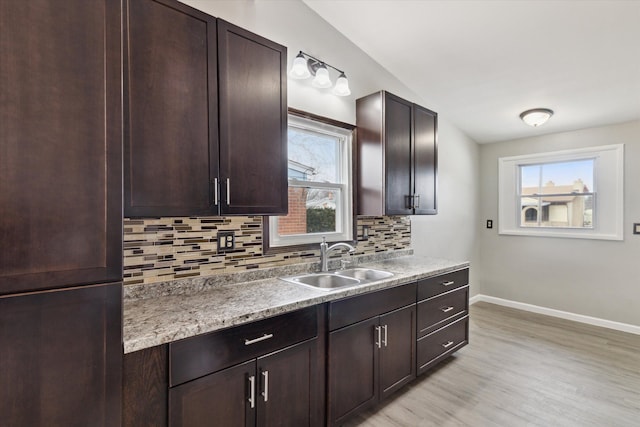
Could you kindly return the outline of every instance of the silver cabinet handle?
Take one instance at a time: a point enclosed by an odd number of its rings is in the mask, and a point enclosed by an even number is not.
[[[273,334],[264,334],[264,335],[258,338],[253,339],[249,340],[250,339],[245,339],[245,346],[248,345],[250,345],[259,342],[269,339],[273,337]]]
[[[452,306],[450,306],[448,307],[441,308],[441,311],[445,313],[449,312],[455,308]]]
[[[447,287],[453,285],[454,285],[455,282],[453,281],[445,281],[447,282],[442,282],[441,285]]]
[[[386,348],[387,346],[387,340],[388,336],[387,331],[388,331],[388,327],[389,326],[385,325],[381,327],[384,329],[384,338],[382,343],[383,343]]]
[[[264,398],[264,402],[267,402],[268,400],[269,379],[269,375],[268,371],[263,371],[262,373],[264,384],[264,388],[261,394]]]
[[[228,177],[226,180],[226,190],[227,188],[226,197],[226,204],[229,205],[230,203],[230,180]]]
[[[375,329],[376,334],[377,332],[377,338],[375,344],[378,348],[381,348],[381,333],[382,329],[380,326],[376,326]]]
[[[445,349],[450,347],[450,346],[454,344],[454,342],[452,341],[450,341],[444,344],[442,344],[443,348],[445,348]]]
[[[217,206],[218,206],[218,178],[213,178],[213,204]]]
[[[417,195],[414,194],[414,204],[413,208],[419,208],[420,202],[420,196],[419,194]]]
[[[255,376],[251,375],[248,379],[249,379],[250,395],[249,399],[250,407],[252,410],[255,406]]]

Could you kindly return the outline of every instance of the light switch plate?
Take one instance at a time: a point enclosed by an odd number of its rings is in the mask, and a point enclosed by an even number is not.
[[[633,226],[633,234],[640,234],[640,223],[634,223]]]
[[[489,219],[487,220],[486,221],[486,228],[488,229],[492,229],[493,227],[493,220]]]

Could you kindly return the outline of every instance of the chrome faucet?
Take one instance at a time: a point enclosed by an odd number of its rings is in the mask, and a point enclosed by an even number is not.
[[[341,248],[348,249],[349,253],[355,252],[355,247],[349,244],[342,242],[336,243],[330,246],[326,243],[326,239],[327,238],[323,237],[323,241],[320,245],[320,252],[321,272],[328,272],[328,256],[331,251]]]

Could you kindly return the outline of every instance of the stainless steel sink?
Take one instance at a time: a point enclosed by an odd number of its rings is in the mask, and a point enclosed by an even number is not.
[[[318,273],[314,274],[308,274],[286,278],[284,280],[295,283],[310,286],[316,288],[329,290],[344,287],[358,285],[360,280],[331,273]]]
[[[361,280],[368,281],[375,281],[385,279],[393,276],[393,273],[388,272],[379,270],[363,268],[354,268],[346,270],[338,271],[335,274],[342,276],[351,277]]]
[[[377,270],[362,268],[355,268],[332,273],[326,272],[305,274],[296,276],[281,278],[281,279],[289,282],[306,286],[321,290],[331,290],[359,285],[391,277],[393,273]]]

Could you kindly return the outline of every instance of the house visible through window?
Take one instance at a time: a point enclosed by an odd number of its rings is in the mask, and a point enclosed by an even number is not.
[[[623,240],[623,200],[624,158],[623,145],[603,146],[502,158],[499,159],[499,234],[505,234],[619,240]]]
[[[319,243],[325,236],[328,241],[353,240],[352,210],[351,157],[352,131],[318,121],[289,114],[288,137],[288,149],[289,211],[287,216],[269,218],[269,247]]]
[[[595,158],[581,160],[527,165],[519,165],[520,173],[519,195],[521,210],[520,226],[531,227],[568,227],[593,228],[594,204],[594,179]]]

